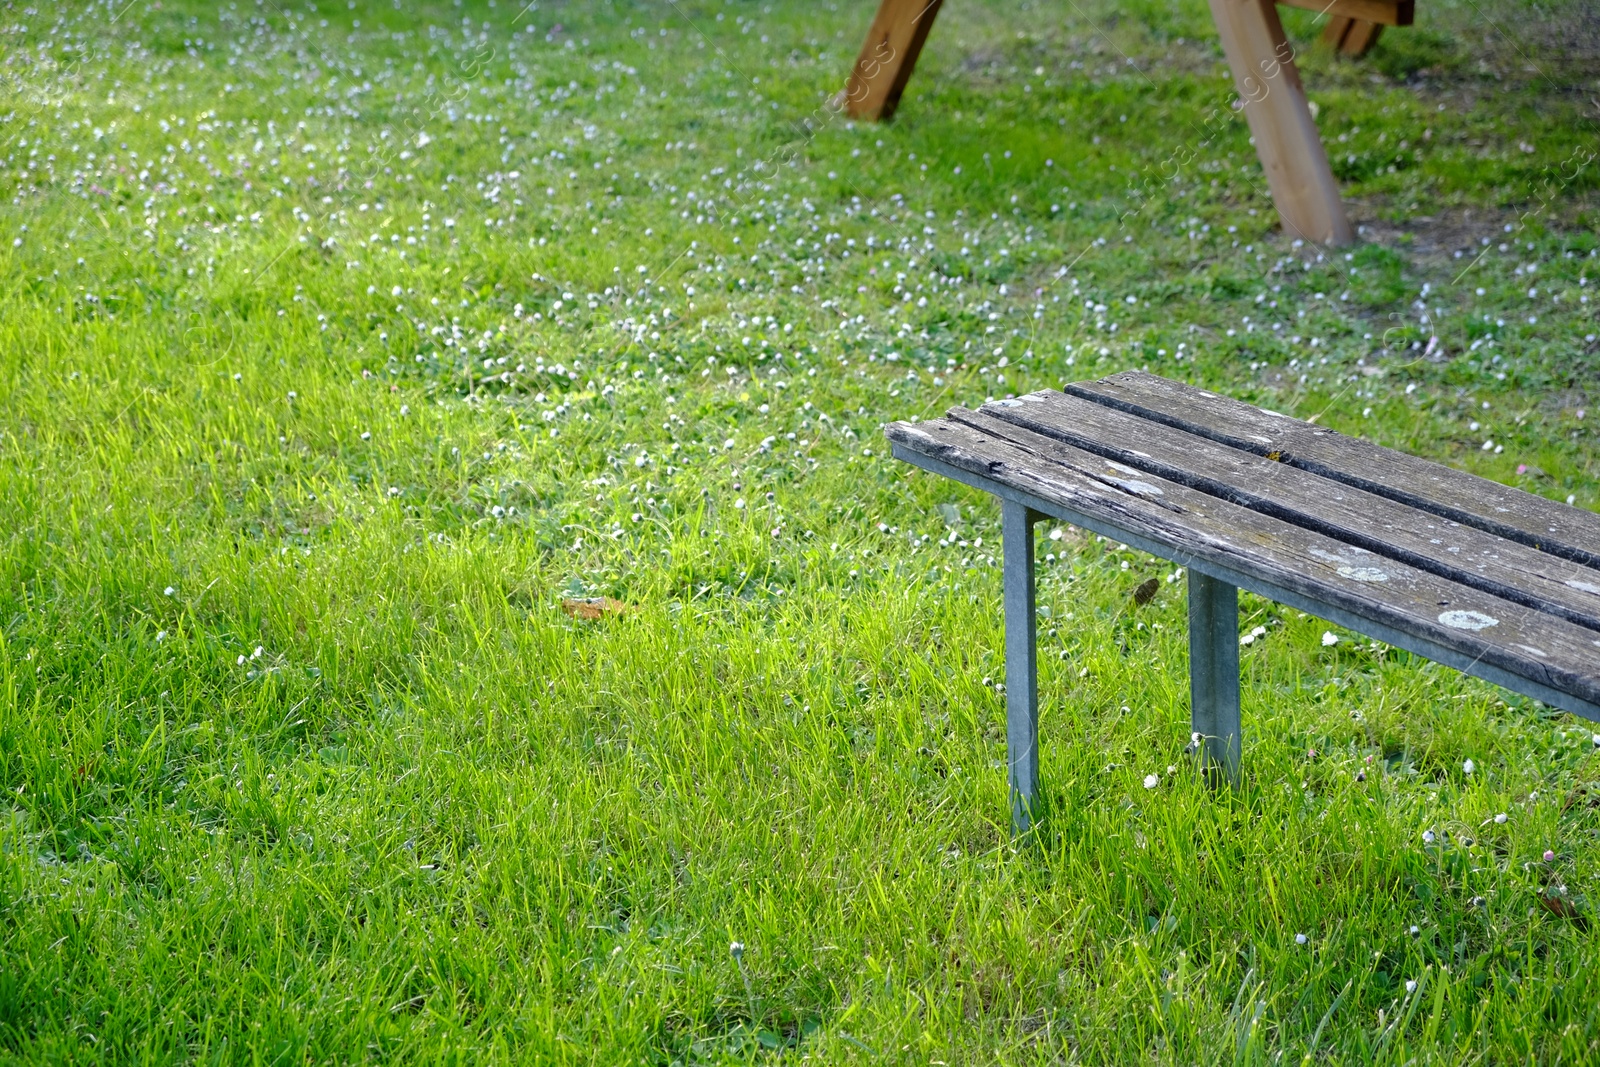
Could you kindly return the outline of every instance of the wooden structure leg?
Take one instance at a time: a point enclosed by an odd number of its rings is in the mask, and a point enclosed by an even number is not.
[[[882,0],[846,86],[844,107],[851,118],[862,120],[885,120],[892,117],[943,0]]]
[[[1383,24],[1360,19],[1336,15],[1329,19],[1321,37],[1322,42],[1342,54],[1354,58],[1359,58],[1375,45],[1383,28]]]
[[[1354,236],[1321,142],[1273,0],[1210,0],[1210,6],[1246,115],[1275,205],[1287,234],[1316,242],[1335,245],[1351,244]]]

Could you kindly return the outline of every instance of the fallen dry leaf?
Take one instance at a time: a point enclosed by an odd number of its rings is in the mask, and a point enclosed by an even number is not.
[[[1148,579],[1133,590],[1132,597],[1137,605],[1142,606],[1150,602],[1156,595],[1160,588],[1160,580],[1153,577]]]
[[[1563,888],[1552,887],[1540,893],[1538,897],[1540,904],[1548,911],[1557,916],[1572,920],[1581,927],[1587,927],[1587,917],[1584,912],[1581,902],[1568,896]]]
[[[629,605],[609,597],[587,597],[585,598],[567,598],[562,600],[562,608],[568,615],[581,620],[597,620],[609,615],[619,615],[627,613],[630,609]]]

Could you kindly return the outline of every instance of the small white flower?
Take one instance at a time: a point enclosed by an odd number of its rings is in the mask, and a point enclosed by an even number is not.
[[[730,954],[736,959],[741,959],[744,952],[744,946],[742,942],[734,941],[730,945]]]
[[[1473,760],[1469,758],[1463,762],[1463,770],[1464,774],[1470,776],[1475,772],[1475,764]]]
[[[1303,946],[1307,944],[1309,939],[1304,933],[1297,933],[1295,939],[1297,945]]]
[[[1321,641],[1322,645],[1326,647],[1330,647],[1337,644],[1339,640],[1337,635],[1330,631],[1326,631],[1322,634]]]
[[[1413,992],[1416,990],[1417,984],[1417,980],[1407,980],[1406,985],[1406,991],[1408,994]]]
[[[251,657],[252,659],[259,658],[263,653],[265,649],[261,646],[257,646],[253,651]]]
[[[161,629],[156,636],[157,643],[165,640],[167,636],[167,631]]]
[[[1416,936],[1420,933],[1420,928],[1416,925],[1411,925],[1408,932],[1412,936]]]
[[[1422,837],[1425,844],[1432,844],[1435,839],[1435,833],[1431,830],[1425,830]]]
[[[243,665],[246,661],[246,657],[242,654],[239,654],[236,660],[236,665]]]
[[[1143,780],[1143,785],[1147,790],[1156,788],[1159,783],[1159,779],[1158,775],[1151,773],[1146,776]]]
[[[1493,822],[1498,825],[1504,825],[1508,820],[1508,815],[1504,812],[1495,814]]]
[[[169,586],[164,589],[164,595],[170,597],[174,596],[176,591],[174,586]],[[1596,742],[1600,744],[1600,741]]]

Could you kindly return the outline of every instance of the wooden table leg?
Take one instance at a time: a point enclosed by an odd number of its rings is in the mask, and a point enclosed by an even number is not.
[[[1337,47],[1341,54],[1354,58],[1360,58],[1375,45],[1384,27],[1383,24],[1357,19],[1346,19],[1348,25],[1340,35]],[[1329,34],[1325,31],[1324,40],[1328,40]]]
[[[1380,22],[1369,22],[1364,19],[1350,19],[1350,25],[1339,42],[1339,51],[1354,59],[1360,59],[1378,43],[1378,35],[1384,33],[1384,24]]]
[[[1239,648],[1236,587],[1191,569],[1188,573],[1192,731],[1200,736],[1207,773],[1218,773],[1229,782],[1237,782],[1241,746]]]
[[[1344,40],[1355,20],[1346,16],[1334,15],[1329,18],[1320,37],[1321,42],[1335,51],[1342,51]]]
[[[1344,246],[1355,238],[1312,116],[1273,0],[1210,0],[1210,6],[1236,84],[1277,211],[1288,234],[1320,243]]]
[[[1034,534],[1034,524],[1038,516],[1023,504],[1002,500],[1003,580],[1006,668],[1007,744],[1013,829],[1018,835],[1028,830],[1037,818],[1038,752]]]
[[[863,120],[886,120],[893,115],[943,0],[882,0],[846,86],[844,106],[850,117]]]

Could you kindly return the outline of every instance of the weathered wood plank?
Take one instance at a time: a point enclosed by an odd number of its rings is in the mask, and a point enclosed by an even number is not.
[[[892,116],[915,68],[916,63],[943,0],[882,0],[846,86],[844,104],[849,117],[860,120],[887,120]]]
[[[1066,385],[1065,392],[1287,464],[1591,567],[1600,567],[1600,515],[1548,499],[1433,462],[1151,374],[1137,371]]]
[[[1344,18],[1391,26],[1408,26],[1414,23],[1414,0],[1276,0],[1280,4],[1327,14],[1335,18]]]
[[[983,406],[982,413],[1290,523],[1323,532],[1342,541],[1534,609],[1546,611],[1600,632],[1600,572],[1317,475],[1112,408],[1050,390]],[[960,421],[968,416],[958,409],[948,417]]]
[[[885,432],[903,458],[923,457],[1036,500],[1041,511],[1079,515],[1184,565],[1224,576],[1249,589],[1254,581],[1301,598],[1391,634],[1398,644],[1408,635],[1457,658],[1450,665],[1481,675],[1488,668],[1576,698],[1584,714],[1600,715],[1600,634],[1392,560],[1380,560],[1363,549],[1132,468],[981,413],[956,411],[961,421],[943,419],[921,424],[892,423]]]

